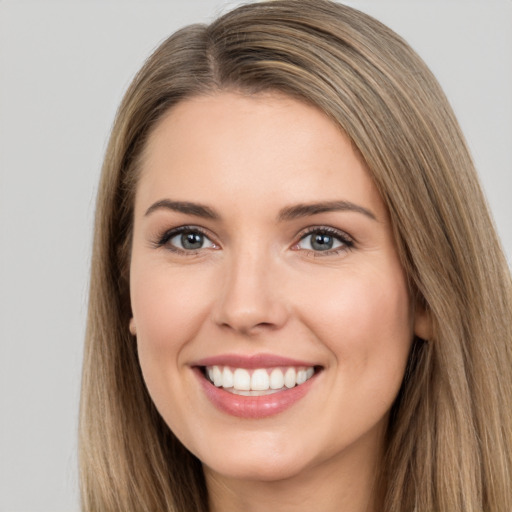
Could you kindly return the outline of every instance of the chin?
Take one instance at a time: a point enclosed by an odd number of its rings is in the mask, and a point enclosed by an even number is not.
[[[215,467],[209,467],[203,464],[205,471],[210,471],[218,474],[230,479],[248,481],[271,482],[276,482],[285,480],[298,476],[305,468],[293,463],[272,462],[264,464],[260,464],[248,462],[247,464],[238,464],[233,467],[227,467],[224,465],[215,465]]]
[[[203,458],[203,466],[207,472],[210,471],[228,478],[240,480],[268,482],[284,480],[295,477],[305,471],[310,467],[303,450],[295,449],[288,453],[277,450],[263,450],[261,447],[253,453],[248,449],[242,450],[233,449],[233,452],[227,456],[219,457],[213,457],[211,463],[205,458]]]

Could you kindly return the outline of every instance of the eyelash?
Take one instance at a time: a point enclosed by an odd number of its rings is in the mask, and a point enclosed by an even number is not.
[[[346,233],[331,227],[323,226],[315,226],[307,229],[298,235],[298,241],[292,247],[293,250],[301,250],[312,256],[317,257],[336,255],[346,251],[351,250],[354,246],[354,240]],[[204,248],[185,250],[168,243],[175,237],[184,233],[199,234],[206,238],[216,247],[218,247],[205,230],[197,226],[185,225],[165,231],[156,241],[152,242],[153,247],[158,248],[164,247],[172,252],[188,256],[192,256],[196,255]],[[340,247],[323,251],[308,249],[299,249],[299,244],[308,237],[316,234],[325,234],[337,240],[342,244]]]
[[[203,229],[197,226],[186,225],[171,229],[165,232],[154,242],[151,244],[156,248],[164,247],[172,252],[188,256],[197,255],[202,248],[194,250],[184,250],[169,243],[172,238],[184,233],[199,234],[211,241],[211,236]],[[216,246],[215,242],[211,242]]]
[[[299,235],[299,241],[291,248],[297,248],[294,250],[299,250],[297,247],[299,243],[306,239],[309,236],[317,234],[325,234],[339,241],[342,245],[337,248],[330,249],[323,251],[317,251],[309,249],[303,249],[308,255],[312,255],[314,257],[319,257],[337,255],[343,252],[353,249],[355,244],[354,240],[347,233],[331,227],[323,226],[316,226],[307,229]]]

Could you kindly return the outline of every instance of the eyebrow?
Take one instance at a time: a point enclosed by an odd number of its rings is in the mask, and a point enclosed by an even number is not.
[[[278,221],[288,221],[327,212],[342,211],[356,212],[364,215],[373,220],[377,220],[375,215],[371,210],[348,201],[341,200],[339,201],[333,201],[316,203],[300,204],[287,207],[281,209],[278,215]],[[220,215],[208,206],[197,203],[182,201],[175,201],[168,199],[164,199],[156,202],[149,207],[145,213],[146,217],[155,211],[161,209],[165,209],[204,218],[216,220],[220,220]]]
[[[203,218],[212,219],[219,219],[220,217],[214,210],[207,206],[196,203],[179,201],[173,201],[168,199],[164,199],[156,202],[149,207],[145,213],[146,217],[155,211],[161,209],[166,209]]]
[[[300,204],[284,208],[279,212],[278,219],[281,221],[286,221],[322,213],[338,211],[346,211],[359,213],[364,215],[371,219],[376,221],[377,219],[374,213],[370,210],[366,208],[348,201],[340,200],[342,201],[335,201],[315,203],[305,204]]]

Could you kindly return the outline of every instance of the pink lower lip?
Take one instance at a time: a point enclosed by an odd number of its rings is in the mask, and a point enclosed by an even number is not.
[[[264,418],[281,413],[299,401],[310,390],[316,375],[301,385],[280,392],[262,396],[249,396],[237,395],[224,390],[215,386],[208,380],[204,376],[201,370],[198,367],[194,368],[196,375],[199,379],[205,394],[216,407],[226,413],[238,417],[252,419]]]

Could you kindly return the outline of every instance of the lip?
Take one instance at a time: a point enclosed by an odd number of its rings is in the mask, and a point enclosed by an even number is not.
[[[302,384],[276,393],[260,396],[245,396],[231,393],[215,386],[204,376],[203,368],[207,366],[227,366],[250,369],[276,367],[295,366],[306,367],[320,367],[312,363],[269,354],[258,354],[250,356],[244,356],[233,354],[226,354],[202,359],[193,363],[192,368],[206,396],[215,407],[225,413],[239,418],[252,419],[260,419],[269,417],[283,412],[294,405],[306,395],[315,384],[320,372],[316,372],[309,380]]]
[[[196,361],[191,364],[192,367],[203,366],[228,366],[238,368],[252,369],[289,366],[305,367],[318,366],[318,364],[272,354],[266,354],[262,353],[248,356],[247,355],[227,354],[209,357]]]

